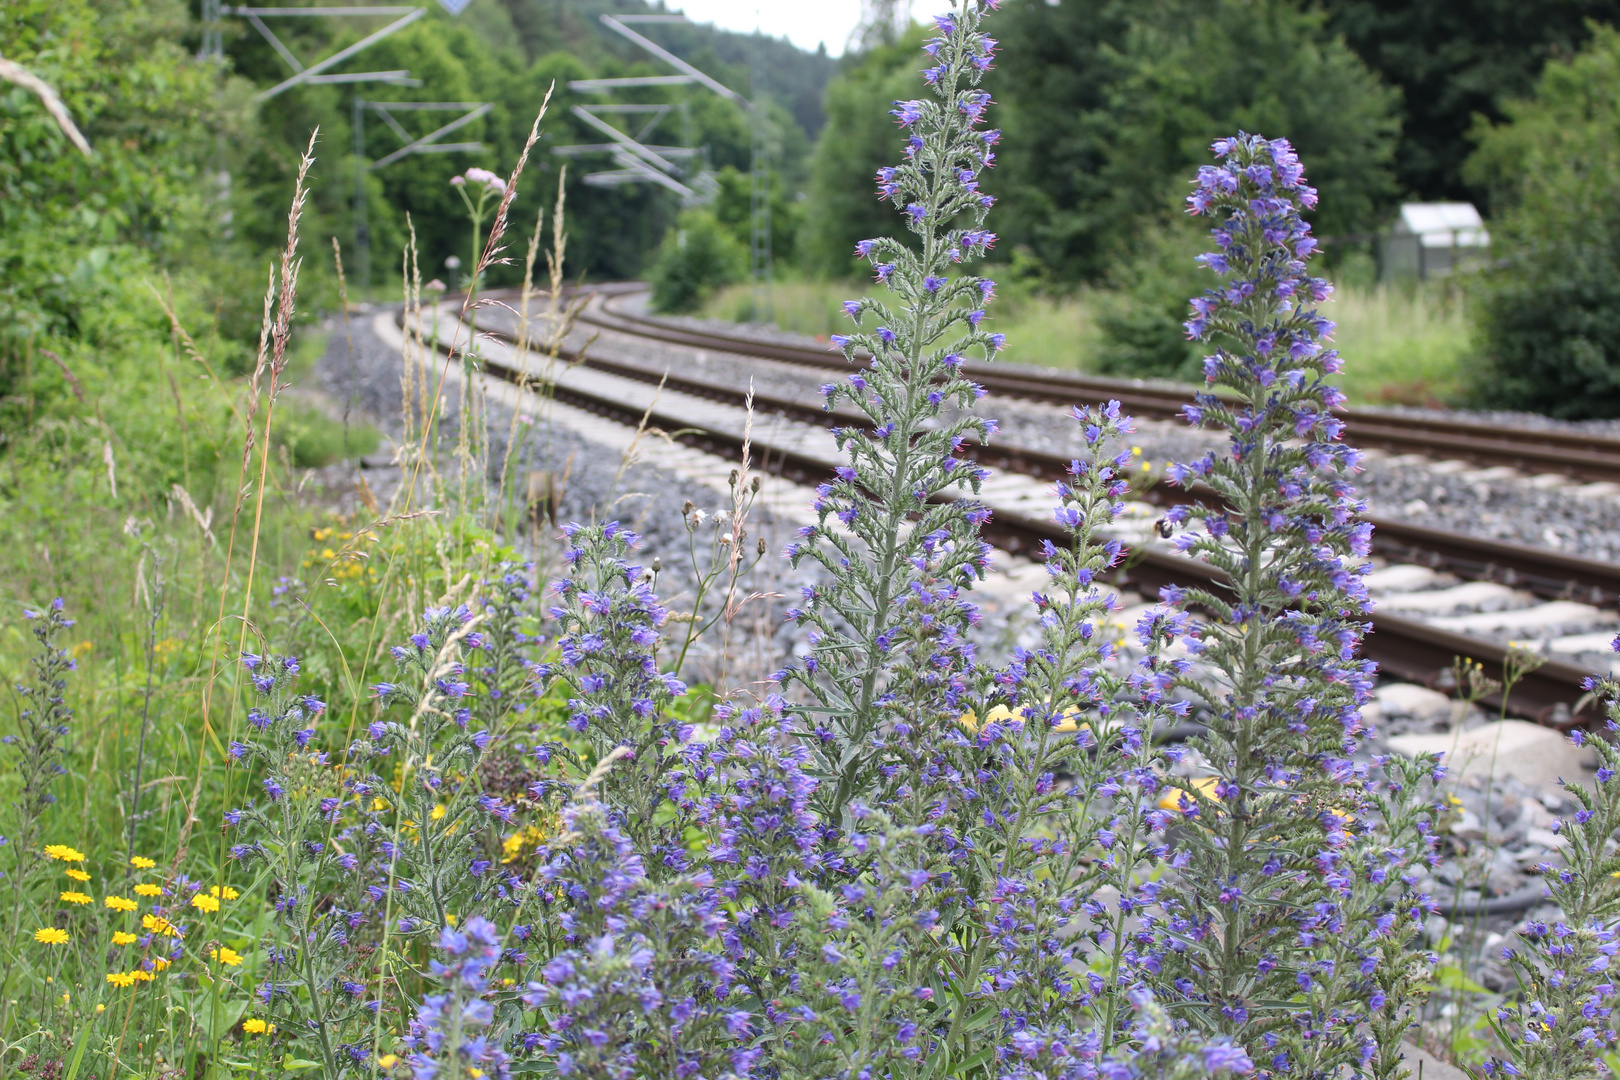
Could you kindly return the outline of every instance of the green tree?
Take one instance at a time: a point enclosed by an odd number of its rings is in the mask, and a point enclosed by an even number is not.
[[[708,209],[694,208],[682,213],[678,227],[670,231],[659,250],[651,274],[654,308],[664,312],[688,312],[697,310],[716,289],[742,280],[748,272],[748,250]]]
[[[1188,174],[1206,159],[1211,140],[1234,129],[1288,137],[1311,163],[1324,210],[1316,225],[1325,234],[1372,230],[1397,195],[1391,171],[1398,98],[1327,28],[1324,17],[1289,0],[1073,0],[1055,7],[1023,0],[1009,5],[997,93],[1003,104],[998,118],[1007,131],[1005,165],[991,180],[1010,208],[1004,240],[1028,246],[1061,277],[1097,280],[1132,249],[1137,234],[1176,209]]]
[[[1548,63],[1531,99],[1505,105],[1508,121],[1494,126],[1481,122],[1474,133],[1480,147],[1468,163],[1465,179],[1490,191],[1506,209],[1492,221],[1493,252],[1498,261],[1475,286],[1484,361],[1473,394],[1483,404],[1528,409],[1567,418],[1620,416],[1620,192],[1613,180],[1620,172],[1620,32],[1600,26],[1589,46],[1571,61]]]
[[[1056,6],[1038,2],[1010,2],[995,22],[1002,53],[987,83],[1001,105],[995,117],[1005,131],[999,168],[986,177],[986,187],[1003,198],[1000,230],[1007,244],[1025,247],[1058,278],[1099,279],[1107,270],[1107,258],[1098,240],[1112,231],[1105,166],[1114,122],[1110,109],[1115,85],[1128,71],[1124,48],[1133,23],[1130,0],[1072,0]]]
[[[732,235],[745,250],[750,247],[752,232],[752,183],[750,174],[729,167],[716,174],[719,189],[712,206],[715,217]],[[790,263],[794,260],[797,231],[802,221],[801,205],[788,189],[781,175],[773,172],[770,177],[769,208],[772,256],[775,261]]]
[[[1211,272],[1194,262],[1196,256],[1208,248],[1208,225],[1202,221],[1173,220],[1143,232],[1137,239],[1135,256],[1117,265],[1106,278],[1111,290],[1102,294],[1098,322],[1102,337],[1094,362],[1099,373],[1131,377],[1157,377],[1196,381],[1202,378],[1201,359],[1209,349],[1204,343],[1189,341],[1182,326],[1188,315],[1188,298],[1199,294],[1214,282]]]
[[[6,412],[17,408],[16,383],[35,366],[34,348],[55,337],[83,337],[94,332],[90,312],[111,296],[130,297],[139,280],[201,249],[205,257],[218,209],[201,182],[206,153],[224,124],[211,72],[193,62],[179,41],[189,24],[179,0],[15,0],[0,7],[0,36],[5,56],[53,85],[95,152],[88,158],[72,146],[32,92],[0,82],[0,399]],[[29,411],[39,404],[33,394],[47,386],[67,389],[51,372],[43,372],[26,390]]]
[[[1319,0],[1333,30],[1390,85],[1403,91],[1402,132],[1395,159],[1396,179],[1403,190],[1425,200],[1484,200],[1489,193],[1469,180],[1462,167],[1472,148],[1469,133],[1476,114],[1498,123],[1508,115],[1504,103],[1529,94],[1548,59],[1568,59],[1590,38],[1592,22],[1612,23],[1620,19],[1618,0],[1405,0]]]
[[[858,272],[854,246],[860,239],[896,235],[901,231],[891,208],[872,198],[876,169],[892,162],[904,140],[889,113],[893,101],[917,97],[918,50],[924,37],[919,29],[895,45],[876,48],[857,59],[829,84],[826,99],[827,121],[812,153],[805,225],[798,247],[803,266],[813,273],[842,277]]]

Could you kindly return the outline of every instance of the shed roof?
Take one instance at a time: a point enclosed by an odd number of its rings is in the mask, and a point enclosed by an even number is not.
[[[1483,246],[1489,245],[1489,237],[1480,214],[1473,204],[1465,202],[1405,203],[1393,231],[1398,234],[1417,234],[1424,247]]]

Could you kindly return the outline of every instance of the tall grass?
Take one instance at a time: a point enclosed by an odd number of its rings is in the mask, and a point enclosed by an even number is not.
[[[1339,325],[1334,345],[1347,357],[1341,387],[1354,404],[1444,405],[1457,401],[1467,389],[1472,324],[1460,293],[1448,282],[1433,282],[1402,286],[1342,285],[1325,310]],[[1015,285],[1007,287],[992,321],[1015,344],[1005,357],[1010,362],[1083,372],[1094,371],[1093,359],[1101,339],[1096,317],[1109,298],[1106,294],[1085,289],[1066,294],[1046,294]],[[780,329],[824,339],[849,329],[841,305],[844,299],[869,293],[869,284],[789,278],[772,285],[773,322]],[[754,317],[753,286],[737,285],[718,291],[701,310],[702,317],[746,323]]]
[[[1325,310],[1339,325],[1334,344],[1347,359],[1340,388],[1357,404],[1445,404],[1455,401],[1467,390],[1468,374],[1467,359],[1471,345],[1472,325],[1462,295],[1450,282],[1436,281],[1410,286],[1342,287]]]

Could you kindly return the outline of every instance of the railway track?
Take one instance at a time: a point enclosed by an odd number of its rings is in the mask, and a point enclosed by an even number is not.
[[[1580,684],[1594,671],[1619,619],[1612,613],[1620,596],[1620,567],[1540,548],[1494,541],[1375,518],[1374,555],[1380,565],[1368,580],[1379,601],[1364,648],[1386,674],[1433,686],[1459,655],[1479,661],[1489,677],[1500,679],[1511,640],[1527,641],[1548,659],[1525,677],[1512,690],[1512,710],[1553,726],[1570,727],[1597,719],[1596,705],[1586,700]],[[662,364],[648,364],[599,340],[585,356],[570,348],[560,358],[569,362],[550,382],[555,400],[621,424],[647,423],[673,434],[685,446],[735,460],[740,447],[746,392],[722,379],[687,377]],[[1044,540],[1064,538],[1050,520],[1046,483],[1062,474],[1069,457],[1014,446],[977,447],[977,460],[993,471],[984,497],[996,511],[986,534],[995,545],[1014,554],[1033,554]],[[858,414],[829,413],[806,401],[755,393],[753,445],[769,471],[809,487],[822,480],[841,459],[827,433],[827,424],[865,421]],[[1160,486],[1138,493],[1127,528],[1133,552],[1117,583],[1152,598],[1164,584],[1222,586],[1217,572],[1159,543],[1151,528],[1160,508],[1189,494]],[[604,314],[600,297],[588,310],[593,328],[643,340],[781,361],[776,343],[747,343],[739,337],[691,333],[660,321]],[[488,330],[485,371],[515,383],[536,378],[535,357],[517,357],[507,335]],[[1068,388],[1042,399],[1067,405],[1121,394],[1115,381],[1056,378],[1045,381]],[[1156,388],[1160,416],[1174,415],[1166,389]],[[816,367],[848,368],[841,356],[817,356]]]
[[[1484,466],[1507,466],[1532,473],[1561,475],[1587,481],[1620,483],[1620,439],[1592,436],[1566,430],[1517,427],[1509,429],[1483,423],[1418,416],[1400,416],[1355,408],[1339,410],[1346,442],[1359,447],[1469,461]],[[1062,405],[1113,398],[1135,416],[1178,419],[1193,390],[1183,385],[1058,373],[1009,370],[1001,365],[968,362],[965,373],[993,393]],[[849,362],[838,352],[707,330],[626,310],[626,301],[643,290],[629,283],[617,283],[584,311],[581,319],[597,327],[669,343],[832,370],[849,370]]]

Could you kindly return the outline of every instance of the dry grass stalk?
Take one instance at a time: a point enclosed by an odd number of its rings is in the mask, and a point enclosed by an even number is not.
[[[0,77],[34,93],[63,132],[85,157],[93,158],[94,154],[89,142],[76,126],[70,114],[53,87],[21,65],[0,56]]]
[[[219,637],[224,621],[223,612],[237,527],[246,491],[246,476],[254,441],[253,418],[257,410],[262,375],[268,370],[270,376],[262,431],[252,532],[237,652],[244,651],[251,620],[251,607],[263,513],[264,493],[269,471],[270,434],[275,400],[281,388],[296,301],[298,270],[298,229],[308,195],[306,184],[319,128],[313,131],[300,164],[288,216],[288,235],[279,266],[279,291],[275,268],[271,272],[257,358],[249,384],[249,406],[241,478],[232,517],[231,539],[221,580],[220,616],[215,625],[215,643],[211,651],[210,670],[202,699],[203,727],[196,778],[188,803],[188,810],[176,848],[182,851],[197,819],[194,812],[205,773],[201,759],[214,737],[210,700],[219,665]],[[269,305],[272,293],[277,299],[273,316]],[[234,728],[235,709],[230,719]]]

